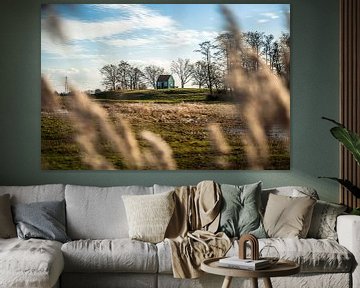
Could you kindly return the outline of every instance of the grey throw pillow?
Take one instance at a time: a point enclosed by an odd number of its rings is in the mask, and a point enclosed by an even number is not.
[[[11,211],[10,197],[8,193],[4,195],[0,196],[0,238],[11,238],[16,237],[16,231],[12,216]]]
[[[262,224],[260,213],[260,204],[261,182],[240,186],[221,184],[222,200],[222,207],[220,217],[219,231],[225,232],[230,237],[240,237],[241,235],[250,233],[259,238],[265,238],[266,234]]]
[[[345,212],[347,208],[346,206],[327,202],[318,200],[315,205],[312,217],[310,228],[308,234],[308,238],[323,239],[328,239],[337,240],[336,221],[337,217]]]
[[[67,235],[65,229],[65,201],[50,201],[48,202],[37,202],[26,204],[17,204],[13,206],[13,213],[18,235],[18,237],[24,239],[37,238],[62,242],[70,241],[70,239]]]

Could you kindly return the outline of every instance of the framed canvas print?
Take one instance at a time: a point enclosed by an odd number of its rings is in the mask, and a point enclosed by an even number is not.
[[[286,170],[290,168],[290,4],[46,4],[41,7],[41,163],[43,170],[215,170],[219,169],[234,170]]]

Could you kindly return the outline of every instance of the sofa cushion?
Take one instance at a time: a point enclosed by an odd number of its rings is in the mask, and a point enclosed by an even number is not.
[[[61,252],[61,243],[54,241],[36,239],[24,240],[16,238],[10,239],[0,239],[0,287],[25,287],[29,288],[36,287],[53,287],[57,281],[63,269],[64,265],[63,256]]]
[[[23,186],[0,186],[0,195],[6,194],[10,194],[11,204],[22,203],[28,203],[44,201],[59,201],[64,200],[64,192],[65,186],[62,184],[47,184],[45,185]]]
[[[219,231],[225,232],[230,237],[239,237],[244,234],[250,233],[259,238],[265,238],[266,234],[261,221],[260,206],[261,182],[240,186],[235,185],[221,184],[222,200],[222,204]]]
[[[153,187],[133,186],[103,187],[104,188],[89,186],[66,185],[65,192],[67,223],[67,230],[68,236],[72,239],[105,239],[128,238],[128,227],[124,205],[122,199],[122,195],[140,195],[153,193]]]
[[[305,238],[309,229],[313,210],[316,200],[307,196],[308,197],[292,197],[270,194],[266,208],[263,222],[265,230],[269,237],[280,237],[284,238],[293,237],[298,237]]]
[[[261,250],[265,245],[274,246],[279,253],[281,259],[285,259],[294,261],[300,265],[302,273],[347,273],[351,271],[354,263],[353,255],[344,247],[334,240],[324,239],[309,239],[287,238],[267,238],[265,239],[259,239],[259,249]],[[157,244],[159,267],[159,273],[164,274],[172,274],[171,255],[171,249],[168,241],[164,241]],[[232,246],[226,256],[233,256],[238,255],[239,250],[237,241],[234,241]],[[247,252],[249,258],[250,256],[250,248]]]
[[[35,238],[51,240],[55,240],[61,242],[65,242],[70,240],[65,231],[65,200],[60,201],[53,201],[37,202],[26,204],[21,203],[13,205],[14,220],[16,224],[17,232],[19,238],[26,239]]]
[[[11,211],[10,196],[7,194],[5,194],[0,196],[0,238],[11,238],[16,237],[16,231]]]
[[[168,225],[173,214],[175,205],[175,201],[173,197],[173,191],[152,195],[124,195],[123,199],[127,217],[129,228],[129,238],[154,243],[164,240],[164,236]]]
[[[261,200],[262,210],[264,214],[266,206],[270,194],[293,197],[303,197],[310,196],[310,197],[315,199],[319,199],[319,197],[315,189],[309,187],[299,186],[282,186],[284,187],[280,187],[263,189],[261,195]]]
[[[157,255],[156,246],[150,243],[127,239],[107,239],[103,240],[81,240],[68,242],[63,245],[61,249],[63,253],[65,262],[65,272],[120,272],[143,273],[156,273],[158,267],[157,262]]]
[[[324,239],[329,238],[327,239],[337,240],[336,223],[337,217],[345,212],[347,208],[345,205],[341,205],[318,200],[315,204],[310,227],[307,237],[311,238],[320,239]]]

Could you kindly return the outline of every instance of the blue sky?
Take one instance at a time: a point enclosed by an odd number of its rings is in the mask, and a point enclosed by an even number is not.
[[[52,6],[60,17],[66,42],[60,42],[54,38],[44,25],[44,15],[42,15],[41,46],[41,66],[42,72],[51,82],[56,90],[60,92],[64,91],[64,80],[66,75],[70,82],[82,90],[99,88],[104,89],[101,83],[101,75],[99,71],[105,64],[116,64],[123,60],[141,68],[151,64],[162,66],[169,72],[171,61],[179,58],[190,58],[193,63],[202,57],[194,51],[202,41],[211,41],[220,33],[224,31],[224,20],[217,4],[82,4],[76,5],[58,4]],[[276,38],[283,32],[288,32],[287,23],[285,13],[290,11],[290,4],[229,4],[228,7],[235,15],[242,31],[257,31],[273,34]]]

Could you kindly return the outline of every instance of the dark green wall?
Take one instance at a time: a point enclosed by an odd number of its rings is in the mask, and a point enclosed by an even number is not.
[[[262,179],[265,187],[284,185],[308,185],[316,188],[324,200],[338,201],[338,186],[334,183],[325,180],[317,179],[318,175],[338,176],[338,147],[328,131],[330,125],[319,118],[324,115],[338,119],[338,64],[339,60],[338,33],[338,0],[291,0],[291,7],[292,66],[291,85],[291,171],[184,171],[168,172],[148,171],[144,172],[128,171],[57,171],[41,171],[40,166],[40,1],[3,0],[1,6],[0,28],[1,32],[0,53],[0,136],[0,185],[21,185],[45,183],[68,183],[100,186],[141,184],[150,186],[154,183],[179,185],[184,184],[192,184],[204,179],[213,179],[222,183],[244,184]],[[243,3],[283,3],[283,1],[246,1]],[[67,1],[67,3],[88,3],[101,1],[83,1]],[[214,1],[197,1],[202,4]],[[231,3],[241,3],[241,1],[231,1]],[[182,3],[191,3],[191,1],[182,1]],[[57,1],[47,1],[54,4]],[[172,3],[169,0],[163,3]]]

